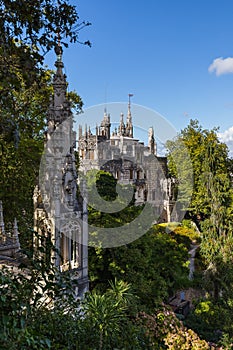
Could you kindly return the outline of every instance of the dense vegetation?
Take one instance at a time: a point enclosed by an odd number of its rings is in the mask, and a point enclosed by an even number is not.
[[[177,225],[155,225],[144,235],[128,244],[113,248],[93,247],[89,249],[90,292],[82,302],[74,297],[74,281],[69,274],[59,274],[52,265],[46,265],[39,257],[30,259],[30,244],[32,236],[32,194],[38,172],[43,143],[43,134],[45,126],[45,118],[51,92],[51,72],[43,67],[44,54],[55,46],[58,31],[63,45],[79,41],[79,29],[89,24],[84,22],[79,24],[76,9],[65,0],[58,0],[56,7],[52,0],[19,1],[1,0],[0,5],[0,127],[0,167],[1,177],[0,198],[4,203],[6,221],[10,222],[15,215],[20,220],[21,244],[28,250],[27,269],[23,266],[18,271],[1,268],[0,276],[0,349],[100,349],[209,349],[208,341],[222,344],[224,349],[233,349],[233,260],[232,249],[233,195],[232,184],[233,162],[229,159],[226,146],[218,140],[217,130],[204,130],[197,121],[192,121],[175,139],[167,143],[170,174],[178,179],[175,193],[183,193],[178,198],[181,207],[185,212],[185,220]],[[144,207],[134,207],[133,199],[120,213],[105,213],[89,206],[89,223],[99,227],[121,227],[140,214]],[[181,322],[168,306],[169,298],[177,292],[191,288],[198,292],[191,313]],[[92,188],[94,181],[101,197],[106,201],[116,200],[116,180],[108,173],[99,172],[95,178],[91,177],[88,185]],[[189,280],[188,252],[193,241],[199,246],[196,256],[196,269],[193,280]],[[76,93],[70,93],[70,97],[79,112],[82,107],[82,101]],[[186,166],[187,152],[193,169]],[[193,188],[187,185],[191,175],[193,182]],[[183,207],[190,200],[189,207]]]
[[[233,202],[232,173],[232,159],[228,158],[227,146],[219,141],[217,135],[217,129],[211,130],[206,130],[201,127],[197,120],[191,120],[189,125],[181,132],[177,139],[168,143],[168,147],[170,151],[169,159],[170,170],[172,174],[176,175],[176,168],[173,159],[178,153],[181,160],[184,148],[188,151],[192,162],[193,170],[193,181],[194,185],[190,204],[185,216],[194,221],[200,229],[200,249],[199,256],[201,260],[201,280],[198,279],[199,285],[205,292],[205,299],[196,302],[196,307],[186,323],[193,328],[204,338],[215,342],[221,338],[227,339],[231,339],[233,335],[232,322],[232,304],[233,298],[232,291],[233,283],[232,266],[233,261],[232,250],[233,239],[232,234]],[[186,175],[182,173],[178,175],[178,182],[185,186],[182,182],[182,177]],[[218,314],[221,321],[217,322]]]

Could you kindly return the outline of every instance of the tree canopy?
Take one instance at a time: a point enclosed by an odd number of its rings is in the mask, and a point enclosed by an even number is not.
[[[21,84],[17,73],[18,71],[26,82],[26,86],[32,85],[38,78],[38,74],[43,68],[44,55],[53,48],[54,48],[57,42],[58,32],[61,39],[61,43],[66,46],[71,42],[75,42],[79,41],[79,31],[85,26],[90,24],[84,21],[79,23],[79,18],[76,7],[72,5],[66,0],[59,0],[55,2],[52,0],[38,0],[32,1],[22,0],[18,1],[10,0],[0,0],[0,76],[1,86],[0,90],[3,97],[7,98],[7,94],[13,86],[20,88]],[[87,40],[85,44],[91,44]]]
[[[223,143],[219,141],[217,134],[217,129],[209,130],[203,129],[197,120],[191,120],[189,125],[185,129],[181,131],[177,138],[167,142],[169,167],[171,174],[177,178],[179,186],[183,186],[187,190],[187,186],[184,180],[188,176],[192,176],[193,185],[192,192],[188,192],[191,200],[189,206],[186,207],[187,215],[192,217],[197,222],[201,219],[210,217],[213,207],[213,200],[218,196],[222,206],[229,207],[232,200],[232,192],[230,168],[230,162],[228,158],[228,153],[227,146]],[[191,161],[188,166],[193,168],[188,170],[186,166],[182,167],[180,165],[183,161],[184,155],[188,152]],[[184,169],[179,173],[177,170]]]

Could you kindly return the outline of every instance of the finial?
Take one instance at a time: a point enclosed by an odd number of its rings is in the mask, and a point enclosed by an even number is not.
[[[133,126],[132,122],[131,109],[131,97],[134,95],[132,94],[128,94],[129,98],[128,107],[127,122],[127,136],[132,137],[133,137]]]
[[[79,138],[83,137],[82,136],[82,125],[79,125]]]
[[[18,248],[19,249],[20,249],[19,234],[17,222],[17,221],[16,217],[14,220],[13,233],[13,239],[15,244],[17,244]]]
[[[85,135],[86,139],[88,135],[87,129],[88,131],[87,127],[87,124],[85,124]]]
[[[149,129],[149,137],[154,138],[154,129],[152,125]]]
[[[17,236],[18,234],[18,227],[17,220],[15,217],[14,221],[14,225],[13,230],[14,236]]]
[[[57,44],[55,46],[55,52],[57,56],[57,60],[60,61],[62,60],[62,56],[63,50],[61,45],[61,41],[60,30],[58,27],[57,34]]]
[[[128,95],[129,99],[128,104],[129,109],[130,109],[131,103],[131,97],[134,95],[129,93]]]
[[[154,131],[153,127],[150,127],[148,133],[148,146],[151,154],[155,154],[156,156],[156,145],[154,135]]]

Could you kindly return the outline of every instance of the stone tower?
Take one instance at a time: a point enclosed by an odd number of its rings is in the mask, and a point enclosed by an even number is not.
[[[63,72],[62,49],[58,44],[55,51],[57,55],[57,59],[55,63],[56,69],[53,79],[53,86],[54,94],[51,100],[47,115],[47,130],[45,138],[45,148],[41,163],[39,181],[39,185],[35,187],[33,202],[34,200],[34,230],[42,237],[51,241],[56,249],[48,252],[49,256],[48,258],[54,261],[56,267],[62,271],[68,270],[72,270],[78,281],[79,286],[78,295],[82,296],[88,289],[88,237],[87,210],[85,196],[85,188],[81,182],[79,191],[82,195],[77,196],[77,177],[75,155],[76,134],[73,130],[73,117],[71,109],[71,105],[67,98],[67,86],[66,77]],[[34,236],[34,249],[36,251],[41,242],[37,235]]]

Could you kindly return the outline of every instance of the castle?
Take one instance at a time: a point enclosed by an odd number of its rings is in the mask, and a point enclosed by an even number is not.
[[[89,127],[85,126],[85,130],[79,125],[78,149],[80,162],[80,166],[79,170],[85,174],[92,169],[108,171],[117,179],[119,183],[125,185],[130,184],[134,186],[135,190],[135,204],[140,205],[146,202],[151,203],[156,210],[160,221],[170,221],[171,211],[173,203],[172,179],[168,176],[167,158],[158,156],[153,127],[149,128],[148,135],[148,145],[146,146],[136,138],[134,136],[130,98],[133,95],[129,95],[128,109],[126,123],[124,121],[124,116],[121,112],[119,126],[111,132],[111,123],[110,114],[107,114],[105,109],[103,119],[98,127],[98,124],[93,133]]]
[[[73,118],[70,102],[67,98],[67,86],[66,77],[63,71],[62,50],[59,44],[56,49],[57,59],[55,63],[56,69],[53,79],[53,86],[54,94],[51,100],[47,115],[47,131],[45,137],[45,148],[41,162],[39,182],[35,189],[33,198],[34,208],[34,229],[36,233],[33,240],[34,250],[38,252],[40,247],[48,241],[52,242],[55,249],[47,251],[47,258],[55,263],[56,267],[62,271],[71,270],[78,281],[78,295],[82,296],[88,289],[88,219],[85,183],[77,176],[75,151],[76,147],[76,134],[73,127]],[[134,129],[131,110],[130,95],[129,96],[128,110],[125,124],[123,112],[120,116],[119,126],[112,131],[110,116],[105,110],[103,119],[100,124],[96,126],[94,133],[86,126],[84,131],[80,125],[78,140],[79,170],[85,174],[92,169],[108,171],[123,185],[132,185],[134,189],[135,205],[139,205],[149,202],[155,209],[155,221],[159,222],[170,221],[173,204],[173,180],[169,177],[166,157],[157,156],[157,147],[153,127],[148,130],[148,146],[134,137]],[[11,236],[5,234],[2,207],[0,202],[0,255],[15,257],[20,248],[18,237],[18,230],[16,220]]]

